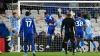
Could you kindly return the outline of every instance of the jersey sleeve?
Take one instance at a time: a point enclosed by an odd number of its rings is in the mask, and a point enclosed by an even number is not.
[[[33,18],[32,20],[33,28],[33,32],[36,33],[36,26]]]

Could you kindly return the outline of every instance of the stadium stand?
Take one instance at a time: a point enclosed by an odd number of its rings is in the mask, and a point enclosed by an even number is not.
[[[26,4],[26,6],[22,4],[21,7],[23,7],[25,9],[30,11],[31,13],[31,17],[35,17],[33,18],[37,19],[41,17],[45,17],[43,16],[45,15],[41,14],[45,12],[47,12],[56,19],[58,19],[58,15],[57,17],[58,11],[58,4],[56,4],[50,5],[50,4],[46,6],[46,3],[43,8],[43,5],[42,7],[40,6],[35,6],[31,5],[33,6],[27,6]],[[100,35],[100,30],[99,28],[100,26],[99,27],[100,22],[99,24],[100,18],[98,18],[98,23],[95,23],[94,15],[96,10],[95,8],[74,8],[74,9],[63,7],[65,8],[61,8],[62,12],[61,12],[64,16],[66,14],[66,10],[70,10],[69,11],[76,9],[74,12],[75,12],[75,17],[77,17],[77,14],[80,12],[84,13],[86,11],[90,11],[92,18],[91,20],[94,34],[95,38],[96,36],[95,40],[98,41],[99,38],[98,38]],[[59,51],[62,49],[60,47],[62,46],[60,44],[62,43],[58,44],[56,43],[60,43],[58,42],[59,40],[62,41],[62,40],[58,38],[57,37],[53,43],[52,42],[52,47],[48,50],[44,50],[48,52],[49,51]],[[42,31],[46,32],[47,30],[47,23],[46,25],[45,21],[40,21],[39,24],[36,24],[37,32],[41,32]],[[44,40],[45,41],[41,41],[41,44],[46,45],[47,39],[46,40],[43,36]],[[60,29],[56,27],[55,32],[56,33],[60,33]],[[37,40],[36,42],[39,46],[40,45],[40,41],[39,43],[37,42],[41,40],[38,39],[40,38],[36,39],[38,38],[34,39]],[[99,13],[100,9],[98,9],[98,13],[100,14],[100,11]],[[34,10],[37,12],[32,12]],[[21,43],[22,44],[23,44],[22,40]],[[64,4],[63,4],[64,6],[66,5]],[[57,46],[55,46],[56,44],[57,44]],[[39,11],[42,11],[42,13],[41,12]],[[49,6],[51,7],[48,7]],[[54,6],[56,7],[53,7]],[[69,48],[70,50],[70,47]]]
[[[100,23],[100,18],[98,18],[98,22],[99,23],[95,23],[95,19],[92,18],[91,20],[93,29],[97,32],[94,32],[94,34],[99,35],[100,33],[99,34],[100,30],[98,27],[99,27],[100,27],[99,25],[100,25],[99,21]],[[44,14],[40,15],[42,14],[39,14],[38,14],[37,10],[31,10],[30,13],[31,11],[31,16],[34,16],[35,19],[37,19],[44,16],[42,15]],[[47,25],[46,27],[45,21],[40,21],[42,22],[39,22],[38,26],[44,26],[44,28],[42,29],[46,29]],[[56,20],[58,18],[57,14],[51,14]],[[45,11],[46,13],[47,10],[40,10],[39,9],[39,13],[42,13],[41,12],[42,11],[43,14]],[[91,14],[94,14],[92,10],[91,9]],[[24,11],[29,11],[27,10],[21,10]],[[24,14],[20,14],[23,16],[24,16]],[[40,25],[41,24],[43,25]],[[38,28],[38,27],[37,26],[37,28]],[[45,31],[46,31],[47,30],[45,30]],[[57,30],[57,32],[58,32],[58,31]]]
[[[44,17],[44,12],[47,12],[51,15],[56,19],[58,19],[58,15],[57,17],[58,11],[58,6],[61,7],[63,7],[61,6],[65,7],[65,8],[61,8],[62,10],[61,14],[62,13],[64,16],[66,14],[66,10],[72,11],[71,10],[70,8],[66,8],[68,5],[69,7],[69,4],[55,4],[51,3],[49,4],[44,4],[45,7],[37,6],[32,6],[34,5],[30,6],[21,5],[21,10],[22,8],[21,13],[22,11],[21,16],[21,20],[24,16],[26,11],[30,11],[31,13],[31,17],[35,17],[33,18],[37,19],[41,17]],[[91,20],[93,29],[95,36],[100,36],[100,31],[99,26],[100,28],[99,24],[100,26],[100,16],[98,19],[98,23],[95,23],[94,16],[93,17],[95,10],[95,8],[79,8],[80,9],[76,9],[75,13],[76,15],[74,16],[77,16],[77,13],[81,11],[84,12],[86,10],[90,10],[91,16],[92,14],[92,19]],[[51,49],[49,50],[45,50],[48,51],[61,51],[61,41],[63,40],[60,39],[54,39],[57,41],[53,42],[52,46],[53,45],[53,49],[51,46]],[[40,32],[42,31],[46,32],[47,30],[47,23],[46,25],[45,21],[40,21],[39,24],[36,24],[37,31]],[[41,45],[41,42],[43,45],[47,45],[45,44],[47,40],[43,39],[45,40],[37,38],[35,39],[37,43],[38,41],[38,43],[36,44]],[[7,8],[5,12],[7,15],[11,15],[12,13],[12,9],[8,9],[7,11]],[[10,24],[9,26],[9,24],[8,19],[3,20],[8,22],[5,22],[5,23],[9,29]],[[56,33],[60,33],[60,29],[56,28],[56,32],[55,30]],[[80,3],[80,7],[83,6],[83,7],[88,5],[81,5]],[[23,40],[20,40],[22,46],[23,43]],[[100,9],[98,9],[99,15],[100,13]],[[94,5],[90,6],[92,7]],[[16,43],[18,42],[16,41],[15,41]],[[34,0],[29,0],[32,1]],[[19,0],[21,1],[23,0]],[[36,5],[38,5],[37,3]],[[15,40],[17,40],[16,38]],[[97,38],[96,40],[98,40]],[[60,40],[60,42],[58,41]],[[49,6],[51,7],[48,7]]]

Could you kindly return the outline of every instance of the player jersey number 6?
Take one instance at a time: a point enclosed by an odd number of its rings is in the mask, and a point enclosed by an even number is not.
[[[76,21],[76,26],[83,26],[83,22],[81,21]]]

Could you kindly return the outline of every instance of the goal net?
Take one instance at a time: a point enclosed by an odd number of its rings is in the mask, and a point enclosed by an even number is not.
[[[94,37],[94,39],[96,43],[97,46],[96,46],[100,52],[100,37],[99,39],[100,33],[100,27],[99,29],[100,25],[99,27],[100,21],[100,17],[99,17],[100,12],[100,8],[98,7],[100,7],[100,3],[99,2],[95,2],[95,3],[90,1],[90,2],[85,1],[87,2],[81,1],[79,2],[75,1],[69,2],[71,1],[39,1],[41,2],[37,1],[19,1],[18,3],[18,7],[19,13],[22,19],[25,15],[25,12],[28,11],[31,13],[31,17],[35,18],[33,19],[38,19],[42,17],[44,17],[44,12],[47,12],[53,17],[57,20],[58,20],[58,18],[57,14],[60,13],[63,15],[64,18],[67,13],[67,11],[70,11],[72,14],[73,15],[76,17],[78,16],[76,15],[80,12],[83,14],[88,14],[89,16],[90,21],[92,22],[92,26],[95,39]],[[35,50],[38,52],[57,52],[61,51],[62,47],[62,38],[59,37],[60,31],[60,29],[56,27],[55,32],[56,35],[57,33],[57,38],[56,36],[54,41],[53,41],[51,46],[50,49],[46,49],[46,47],[48,39],[47,40],[44,36],[47,30],[47,23],[46,25],[45,21],[40,21],[39,24],[36,24],[36,28],[38,33],[41,33],[42,31],[43,34],[37,37],[35,37]],[[85,40],[85,51],[93,51],[93,47],[92,43],[87,40]],[[20,50],[21,51],[23,51],[23,42],[24,44],[23,39],[23,34],[19,40],[20,40],[19,44],[20,42],[19,46],[21,47]],[[72,50],[70,43],[69,42],[68,49],[69,51],[73,51]],[[28,51],[31,51],[31,46],[29,43],[28,47]],[[95,17],[97,17],[97,21],[96,23]],[[98,16],[94,16],[97,14]]]

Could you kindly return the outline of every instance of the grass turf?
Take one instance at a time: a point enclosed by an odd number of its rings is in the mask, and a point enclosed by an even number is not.
[[[65,56],[64,53],[65,52],[36,52],[36,56]],[[74,56],[100,56],[100,52],[97,53],[93,52],[86,52],[84,53],[78,53]],[[23,56],[24,53],[22,52],[16,53],[18,52],[14,52],[12,53],[6,53],[0,54],[0,56]],[[29,51],[28,56],[32,56],[32,53],[30,52]],[[68,56],[73,56],[71,52],[70,53],[69,51]]]

